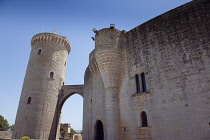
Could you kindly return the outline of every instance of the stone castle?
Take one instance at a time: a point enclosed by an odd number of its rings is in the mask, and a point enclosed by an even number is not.
[[[60,137],[59,140],[82,140],[81,134],[75,134],[70,132],[71,128],[70,124],[66,123],[61,123],[60,126],[60,130],[64,133],[60,133]]]
[[[67,38],[51,33],[41,33],[34,36],[31,42],[32,48],[23,86],[12,139],[19,139],[23,136],[28,136],[32,139],[58,139],[60,127],[60,114],[63,103],[72,95],[76,93],[81,95],[84,99],[83,124],[83,140],[202,140],[210,140],[210,0],[195,0],[161,15],[127,32],[118,30],[112,27],[95,31],[95,48],[89,56],[89,64],[85,72],[84,81],[84,85],[64,85],[65,78],[67,58],[71,48]]]

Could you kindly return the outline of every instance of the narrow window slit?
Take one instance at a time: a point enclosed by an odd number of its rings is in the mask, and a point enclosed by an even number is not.
[[[54,73],[52,72],[50,72],[50,78],[54,79],[52,78],[54,78]]]
[[[146,92],[146,83],[145,74],[143,73],[141,73],[141,77],[142,87],[142,92]]]
[[[42,54],[41,53],[41,49],[38,50],[38,55]]]
[[[140,86],[139,75],[137,74],[135,75],[136,85],[136,92],[139,93],[140,93]]]
[[[27,104],[31,104],[31,97],[29,97],[27,103]]]
[[[144,111],[142,111],[141,114],[142,127],[148,127],[147,116],[146,112]]]

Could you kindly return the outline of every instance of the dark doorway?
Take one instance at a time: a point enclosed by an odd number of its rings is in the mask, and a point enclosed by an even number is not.
[[[104,136],[103,125],[101,121],[99,119],[96,123],[95,130],[95,140],[104,140]]]

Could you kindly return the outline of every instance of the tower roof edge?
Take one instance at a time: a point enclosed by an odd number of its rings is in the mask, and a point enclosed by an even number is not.
[[[63,36],[58,35],[53,33],[41,33],[34,35],[32,38],[31,42],[31,46],[32,46],[37,43],[40,42],[50,42],[57,43],[61,45],[64,45],[66,48],[68,52],[69,53],[70,53],[71,47],[71,46],[67,38]]]

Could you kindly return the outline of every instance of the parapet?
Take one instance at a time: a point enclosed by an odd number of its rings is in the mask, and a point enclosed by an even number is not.
[[[115,48],[119,48],[118,47],[119,40],[122,34],[123,33],[125,32],[123,30],[123,32],[121,31],[117,29],[113,28],[105,28],[103,29],[102,29],[98,31],[97,32],[95,35],[95,49],[98,49],[102,47],[108,48],[107,47]]]
[[[50,42],[59,44],[65,46],[68,52],[69,53],[70,53],[71,47],[69,42],[67,38],[62,36],[56,35],[58,34],[50,33],[41,33],[34,35],[32,38],[31,42],[31,46],[35,45],[36,43],[43,42]]]
[[[67,127],[71,125],[68,123],[62,123],[59,125],[64,126],[66,126]]]

